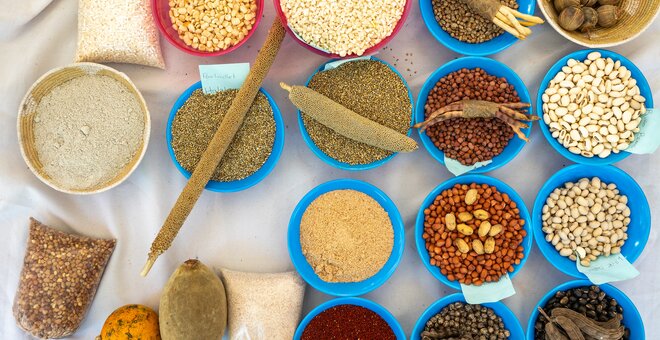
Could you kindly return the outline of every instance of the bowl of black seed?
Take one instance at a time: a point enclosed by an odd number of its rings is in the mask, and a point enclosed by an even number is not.
[[[482,17],[460,0],[420,0],[420,9],[424,23],[435,39],[446,47],[460,54],[472,56],[484,56],[498,53],[514,44],[519,39],[506,32],[491,21]],[[502,4],[525,14],[533,15],[535,7],[535,2],[531,0],[499,0]]]
[[[488,340],[525,339],[523,330],[517,318],[510,309],[500,302],[477,305],[468,304],[462,294],[456,293],[445,297],[435,302],[425,310],[417,321],[411,335],[411,340],[459,339]]]
[[[551,333],[567,336],[564,328],[570,328],[574,326],[587,338],[645,340],[644,326],[640,315],[633,302],[620,290],[608,284],[597,286],[586,280],[576,280],[564,283],[554,288],[545,295],[534,308],[528,322],[527,329],[527,340],[542,340],[554,337]],[[568,318],[574,324],[567,327],[563,324],[566,320],[559,320],[561,316]]]

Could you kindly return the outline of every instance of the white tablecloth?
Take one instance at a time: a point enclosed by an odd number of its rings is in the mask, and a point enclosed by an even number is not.
[[[166,150],[165,127],[170,108],[181,92],[199,79],[197,64],[204,63],[252,62],[274,16],[272,1],[266,0],[265,18],[250,41],[231,55],[204,59],[186,55],[161,39],[167,67],[165,71],[141,66],[118,64],[110,65],[129,75],[145,97],[152,116],[152,135],[145,158],[131,177],[119,186],[107,192],[90,196],[75,196],[57,192],[39,181],[28,169],[20,155],[16,130],[17,108],[28,87],[40,76],[51,69],[71,62],[76,50],[77,0],[56,0],[32,20],[6,14],[29,11],[38,12],[44,0],[2,1],[5,14],[0,15],[0,99],[0,280],[0,339],[22,339],[27,338],[16,326],[11,311],[25,249],[29,215],[63,230],[96,237],[116,238],[118,243],[89,312],[73,339],[91,339],[98,334],[106,316],[119,306],[130,303],[141,303],[157,308],[161,289],[173,270],[187,258],[198,258],[210,266],[249,271],[281,271],[293,269],[286,248],[286,231],[290,214],[300,198],[319,183],[338,178],[357,178],[374,184],[386,192],[398,206],[406,226],[406,244],[403,259],[393,276],[382,287],[364,296],[381,304],[394,314],[408,335],[421,312],[435,300],[454,292],[432,277],[416,253],[413,236],[414,220],[423,199],[433,188],[452,175],[423,149],[411,154],[401,154],[385,165],[374,170],[354,173],[335,169],[316,158],[303,142],[297,124],[294,109],[277,85],[281,81],[300,85],[325,59],[306,50],[287,37],[264,86],[275,98],[283,114],[287,128],[285,148],[276,169],[262,182],[244,192],[225,194],[205,191],[171,249],[159,258],[147,279],[139,276],[151,242],[185,183],[183,176],[173,166]],[[425,80],[436,68],[458,56],[434,40],[422,22],[416,0],[404,29],[377,57],[396,64],[416,94]],[[571,43],[546,25],[535,29],[528,41],[518,43],[493,57],[511,67],[524,80],[533,98],[546,71],[557,59],[581,47]],[[570,163],[553,150],[535,125],[530,142],[511,163],[489,174],[511,185],[531,208],[536,192],[549,176]],[[645,251],[635,264],[642,274],[637,279],[614,284],[635,302],[644,319],[647,338],[660,339],[660,303],[657,232],[654,228]],[[551,288],[570,279],[548,263],[535,246],[527,263],[513,281],[518,294],[503,301],[516,313],[524,328],[535,303]],[[632,42],[612,49],[631,59],[646,74],[656,98],[660,101],[660,46],[660,22],[656,21],[648,31]],[[643,156],[633,155],[617,165],[634,177],[645,191],[651,206],[654,226],[659,225],[660,190],[658,172],[660,153]],[[331,297],[308,288],[305,300],[304,313]]]

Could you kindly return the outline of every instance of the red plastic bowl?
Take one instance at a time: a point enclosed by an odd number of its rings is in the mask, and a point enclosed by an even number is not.
[[[273,0],[274,5],[279,17],[287,32],[293,36],[295,41],[309,50],[320,55],[330,58],[351,59],[360,56],[353,54],[342,57],[338,54],[325,52],[317,48],[298,38],[292,31],[288,25],[286,17],[281,9],[280,0]],[[401,17],[390,35],[377,44],[365,50],[364,55],[369,55],[373,54],[386,45],[402,29],[406,19],[411,9],[412,4],[412,0],[407,0]]]
[[[157,26],[160,31],[170,43],[179,49],[187,53],[197,56],[206,57],[223,55],[231,52],[238,48],[250,38],[256,30],[262,18],[264,4],[264,0],[256,0],[257,6],[255,21],[253,26],[244,39],[227,49],[211,52],[200,51],[185,44],[183,40],[179,38],[178,32],[172,27],[172,23],[169,16],[169,11],[170,9],[168,0],[151,0],[152,12]]]

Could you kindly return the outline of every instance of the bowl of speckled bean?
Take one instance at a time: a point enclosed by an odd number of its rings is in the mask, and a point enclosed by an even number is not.
[[[321,65],[307,80],[306,86],[313,89],[361,115],[375,122],[393,129],[408,136],[413,132],[411,128],[413,108],[412,92],[403,76],[391,65],[375,57],[345,60],[332,60]],[[353,171],[373,169],[387,163],[397,154],[355,141],[340,135],[329,128],[314,120],[298,110],[298,123],[303,139],[312,152],[324,162],[336,168]]]
[[[285,130],[283,121],[277,103],[262,87],[246,118],[246,121],[225,154],[211,180],[206,185],[207,190],[219,192],[234,192],[248,189],[261,181],[273,170],[279,159],[284,145]],[[166,128],[166,140],[169,155],[175,166],[185,178],[190,178],[192,171],[215,131],[203,126],[218,126],[221,118],[211,118],[220,111],[211,109],[212,111],[195,113],[192,107],[186,107],[188,101],[192,98],[198,101],[204,98],[221,95],[217,93],[212,95],[202,94],[202,82],[197,82],[188,88],[177,100],[171,109]],[[231,105],[231,97],[224,97],[219,101],[213,102],[211,106],[204,104],[209,108]],[[255,113],[262,112],[271,119],[263,119]],[[257,140],[263,140],[265,144],[261,146],[252,144]],[[271,133],[259,131],[267,128]],[[185,117],[178,114],[185,111]],[[261,126],[268,121],[268,126]]]

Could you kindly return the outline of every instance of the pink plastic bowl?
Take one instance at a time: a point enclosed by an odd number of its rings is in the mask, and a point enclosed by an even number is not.
[[[273,0],[274,5],[279,17],[287,32],[291,34],[298,43],[314,53],[330,58],[337,58],[346,59],[358,57],[358,55],[354,54],[348,55],[344,57],[339,56],[338,54],[325,52],[311,45],[297,37],[292,31],[288,25],[286,17],[281,9],[280,0]],[[410,11],[412,4],[412,0],[407,0],[402,15],[394,29],[390,35],[377,44],[365,50],[364,55],[371,55],[387,44],[401,30]]]
[[[252,28],[248,33],[246,37],[235,45],[227,49],[213,52],[200,51],[185,44],[183,40],[179,38],[178,32],[172,27],[172,23],[169,16],[169,11],[170,9],[168,0],[151,0],[152,10],[155,21],[157,26],[160,31],[171,44],[183,51],[192,55],[204,57],[224,55],[233,51],[238,48],[250,38],[256,30],[262,18],[264,4],[264,0],[256,0],[257,6],[257,10],[254,24]]]

